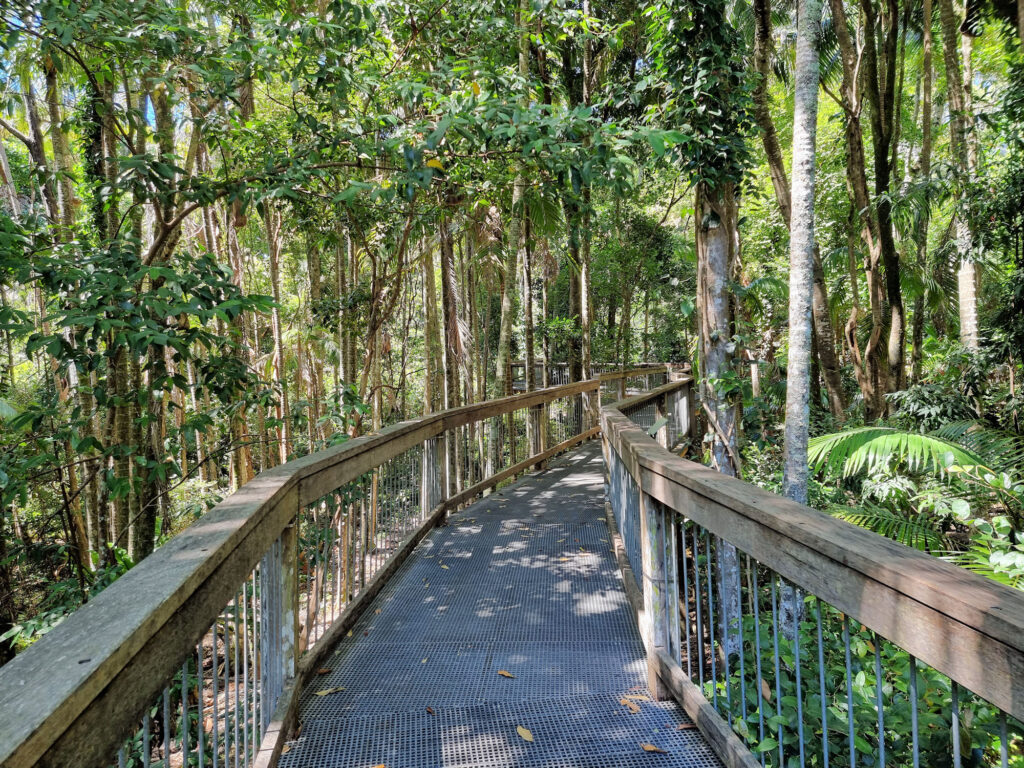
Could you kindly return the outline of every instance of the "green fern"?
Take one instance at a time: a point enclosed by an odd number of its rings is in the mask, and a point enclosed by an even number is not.
[[[1007,553],[992,548],[990,541],[975,541],[967,551],[955,552],[948,555],[946,559],[961,567],[965,568],[973,572],[1017,589],[1024,589],[1024,567],[1004,562]],[[1018,558],[1024,558],[1024,556],[1016,553],[1009,554]]]
[[[911,515],[902,514],[866,501],[861,507],[833,507],[828,511],[834,516],[874,532],[910,547],[931,553],[941,553],[950,551],[952,542],[944,530],[942,521],[936,517],[923,514]]]
[[[966,420],[948,423],[930,433],[934,436],[954,442],[982,457],[986,465],[998,471],[1014,471],[1024,464],[1024,436],[1011,432],[990,427],[976,420]]]
[[[850,477],[873,472],[880,468],[904,465],[912,473],[933,473],[945,478],[949,466],[977,466],[985,464],[975,452],[953,441],[933,434],[928,435],[874,426],[846,430],[812,439],[808,447],[809,464],[815,472],[823,471],[832,476]]]

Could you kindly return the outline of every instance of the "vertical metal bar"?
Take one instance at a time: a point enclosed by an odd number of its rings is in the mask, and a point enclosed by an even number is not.
[[[211,672],[212,692],[212,768],[218,768],[219,762],[219,726],[218,721],[219,717],[218,700],[219,677],[218,664],[218,639],[217,628],[219,617],[214,619],[212,631],[212,668]]]
[[[686,521],[682,520],[680,524],[680,533],[682,541],[683,588],[684,596],[683,602],[686,614],[684,623],[685,629],[685,638],[686,660],[687,676],[692,680],[693,675],[692,668],[692,648],[690,634],[690,616],[689,612],[690,602],[690,597],[688,572],[689,566],[687,552]]]
[[[774,663],[776,690],[776,698],[775,709],[776,715],[781,715],[781,673],[779,647],[777,584],[777,578],[773,571],[771,578],[772,623],[773,629]],[[779,766],[785,766],[783,736],[783,726],[780,720],[777,729],[777,736],[779,755]]]
[[[202,642],[201,639],[197,649],[197,738],[198,768],[204,768],[205,764],[205,703],[204,688],[205,690]]]
[[[696,607],[698,667],[699,682],[702,693],[704,689],[704,669],[705,665],[704,646],[704,635],[702,617],[702,606],[701,583],[699,568],[699,541],[698,537],[699,525],[693,524],[693,556],[695,579],[695,597]]]
[[[873,633],[875,656],[876,696],[877,719],[878,723],[879,753],[879,767],[884,768],[886,762],[885,753],[885,746],[883,692],[883,682],[881,662],[881,640],[877,633]]]
[[[242,666],[243,679],[242,683],[244,703],[243,708],[243,752],[245,761],[247,766],[250,758],[250,732],[249,727],[251,716],[251,705],[249,681],[250,677],[249,670],[249,637],[250,639],[248,601],[249,583],[248,578],[242,585]]]
[[[759,728],[759,742],[763,741],[765,737],[764,706],[765,697],[763,693],[764,686],[762,670],[759,610],[759,603],[760,593],[757,575],[757,560],[751,564],[751,559],[748,554],[748,570],[751,575],[755,640],[756,691]],[[760,756],[762,767],[766,762],[766,753],[761,751]]]
[[[799,759],[801,768],[805,765],[804,729],[803,712],[803,700],[801,666],[800,627],[801,599],[799,589],[795,586],[791,586],[793,598],[793,642],[795,662],[795,684],[797,707],[797,722],[799,753]]]
[[[844,613],[843,620],[843,637],[845,652],[845,665],[847,696],[848,722],[849,762],[850,766],[856,765],[856,754],[854,720],[853,683],[851,649],[848,618]]]
[[[706,529],[704,529],[704,537],[706,560],[706,576],[708,584],[707,596],[708,600],[708,624],[710,636],[710,656],[713,704],[715,710],[719,711],[717,684],[716,653],[715,648],[715,627],[714,602],[713,595],[715,590],[714,579],[714,570],[712,562],[710,543],[710,537]]]
[[[918,702],[917,679],[917,670],[916,659],[913,655],[909,655],[909,678],[908,695],[910,699],[911,710],[912,734],[912,750],[913,768],[920,768],[919,743]]]
[[[239,666],[240,651],[239,646],[239,617],[238,594],[237,592],[233,604],[233,644],[234,648],[233,661],[233,690],[234,708],[233,739],[235,747],[234,766],[238,768],[239,762],[239,707],[240,703]]]
[[[224,689],[224,700],[222,709],[224,720],[224,758],[223,763],[226,768],[230,765],[229,761],[231,742],[231,727],[230,722],[231,700],[230,696],[231,692],[230,678],[231,666],[230,623],[230,618],[229,606],[225,606],[223,614],[224,620]]]
[[[817,627],[818,662],[819,676],[819,689],[822,727],[823,768],[828,768],[829,762],[829,751],[827,709],[827,702],[825,680],[825,671],[821,608],[821,600],[815,597],[815,608]]]
[[[253,720],[252,751],[254,756],[259,746],[262,730],[260,725],[262,688],[261,684],[263,667],[262,658],[261,633],[261,617],[259,613],[258,592],[260,588],[260,574],[263,566],[259,563],[251,578],[252,593],[251,597],[252,617],[253,626],[252,631],[252,708]]]
[[[118,768],[126,768],[126,754],[124,746],[119,748],[118,755]]]
[[[959,684],[955,681],[951,681],[951,725],[952,745],[954,768],[961,768],[962,759],[961,754],[960,724],[959,707]]]
[[[1001,768],[1008,768],[1008,740],[1007,717],[1006,713],[1000,709],[999,716],[1000,746],[1000,762]]]
[[[183,764],[186,768],[189,766],[190,746],[190,725],[188,705],[189,688],[188,679],[188,669],[189,661],[187,657],[182,666],[181,679],[181,694],[182,716],[181,740],[182,744]]]
[[[716,537],[715,553],[718,557],[718,566],[717,570],[721,588],[720,601],[720,612],[722,616],[722,632],[724,636],[719,643],[723,653],[723,679],[726,697],[726,707],[728,715],[725,721],[731,725],[733,714],[733,706],[731,688],[731,677],[729,661],[732,617],[730,616],[731,600],[728,594],[729,588],[726,584],[726,570],[722,563],[722,557],[719,551],[719,546],[722,540]]]
[[[148,768],[151,760],[151,747],[150,716],[147,709],[146,713],[143,717],[142,756],[142,762],[143,768]]]
[[[171,732],[170,691],[169,687],[165,687],[163,693],[163,761],[165,768],[169,768]]]
[[[741,710],[740,715],[742,721],[746,724],[747,707],[745,665],[745,631],[743,613],[743,601],[742,596],[743,584],[742,560],[737,553],[737,576],[739,595],[739,615],[737,619],[737,630],[739,634],[738,654],[739,658],[739,681]],[[749,570],[749,557],[747,560]]]

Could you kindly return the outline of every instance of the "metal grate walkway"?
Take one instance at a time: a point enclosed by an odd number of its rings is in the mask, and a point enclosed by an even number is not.
[[[646,693],[644,652],[612,554],[604,518],[600,444],[593,442],[559,460],[546,472],[533,474],[449,518],[448,525],[431,533],[397,572],[328,662],[329,672],[317,676],[301,698],[301,733],[281,759],[281,768],[455,768],[459,766],[593,768],[668,767],[717,768],[720,764],[678,705],[637,700],[641,713],[631,714],[620,698]],[[519,725],[533,733],[532,744],[516,733]],[[667,754],[643,751],[642,742],[664,749]]]

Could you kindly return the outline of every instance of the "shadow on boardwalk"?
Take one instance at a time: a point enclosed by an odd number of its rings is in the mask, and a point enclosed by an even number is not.
[[[612,556],[604,518],[600,445],[593,442],[555,462],[548,471],[531,475],[450,518],[448,525],[431,533],[388,584],[303,695],[300,734],[280,760],[282,768],[454,768],[458,766],[542,766],[609,768],[633,766],[719,766],[716,758],[676,704],[637,700],[638,715],[619,703],[622,697],[647,695],[642,645]],[[639,744],[646,742],[666,750],[667,754],[645,753]],[[518,725],[530,730],[535,741],[528,743],[517,732]]]

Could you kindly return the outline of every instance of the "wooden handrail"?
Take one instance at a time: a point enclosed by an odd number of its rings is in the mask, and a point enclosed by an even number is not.
[[[601,409],[603,439],[621,460],[643,493],[730,543],[792,583],[818,597],[1018,719],[1024,721],[1024,593],[911,548],[666,451],[620,411],[654,396],[646,393]]]
[[[666,371],[665,366],[647,366],[605,374],[589,380],[465,406],[406,421],[261,473],[159,549],[0,670],[0,767],[23,768],[38,765],[92,764],[105,759],[170,677],[270,546],[295,519],[298,510],[414,446],[454,428],[580,393],[598,391],[604,382]]]

